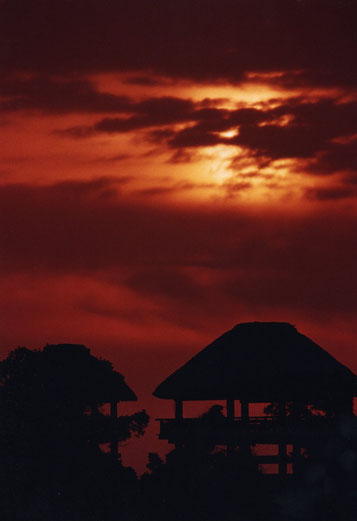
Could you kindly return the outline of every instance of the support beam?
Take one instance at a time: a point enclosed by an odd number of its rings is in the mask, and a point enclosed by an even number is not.
[[[279,443],[278,461],[279,475],[280,476],[285,477],[287,474],[287,448],[285,443]]]
[[[91,415],[94,417],[98,417],[100,413],[99,412],[99,407],[97,403],[93,403],[91,407]]]
[[[183,401],[178,399],[176,399],[175,402],[175,420],[178,421],[182,420],[183,418]],[[182,448],[182,446],[183,446],[181,442],[176,442],[175,444],[175,448],[178,449]]]
[[[230,398],[228,398],[226,403],[227,413],[227,419],[230,420],[234,420],[235,414],[235,403],[234,399]],[[234,452],[235,446],[233,443],[229,443],[228,445],[227,443],[227,455],[232,455]]]
[[[175,419],[178,420],[182,420],[183,418],[183,402],[184,401],[176,399],[178,400],[175,400]]]
[[[278,404],[278,418],[281,425],[283,425],[285,424],[286,416],[286,402],[284,401],[279,401]]]
[[[247,425],[249,422],[249,402],[246,400],[240,400],[241,406],[241,416],[242,422],[246,423]],[[247,455],[249,455],[251,448],[249,442],[242,442],[240,446],[241,450]]]
[[[227,418],[230,419],[234,419],[235,415],[235,403],[234,399],[227,399],[226,407],[227,409]]]
[[[287,476],[287,447],[285,442],[283,441],[285,437],[284,428],[286,421],[286,401],[278,401],[278,419],[280,424],[281,432],[280,436],[281,440],[278,445],[279,471],[279,475],[283,477]]]
[[[293,468],[293,474],[296,474],[299,470],[300,463],[301,457],[301,448],[299,445],[295,444],[293,446],[292,458]]]
[[[245,400],[240,400],[241,404],[241,417],[243,421],[249,422],[249,402]]]

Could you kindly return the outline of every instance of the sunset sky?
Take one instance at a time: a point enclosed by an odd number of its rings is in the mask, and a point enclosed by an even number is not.
[[[162,379],[220,334],[240,322],[256,320],[289,321],[357,373],[357,272],[356,268],[357,128],[357,3],[350,0],[0,0],[0,97],[2,112],[0,127],[0,257],[1,357],[20,344],[35,349],[50,343],[84,343],[97,355],[111,360],[140,398],[133,410],[146,407],[153,418],[170,412],[170,406],[150,396]],[[145,441],[141,451],[158,448]]]

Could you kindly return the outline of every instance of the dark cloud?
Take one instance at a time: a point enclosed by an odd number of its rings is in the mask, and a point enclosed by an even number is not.
[[[2,41],[0,59],[3,68],[29,70],[48,71],[149,71],[163,75],[213,81],[218,77],[239,82],[247,71],[306,71],[304,81],[349,85],[356,84],[355,58],[356,54],[355,21],[357,7],[354,1],[346,0],[269,0],[265,2],[258,0],[159,0],[153,4],[144,0],[108,0],[104,3],[98,0],[54,0],[50,3],[43,0],[6,0],[1,3],[0,30]]]
[[[181,294],[187,291],[187,306],[193,292],[197,295],[204,291],[222,299],[231,298],[255,307],[301,306],[346,311],[356,311],[356,296],[353,288],[357,287],[355,264],[357,245],[355,238],[356,216],[352,209],[330,206],[326,200],[321,202],[314,214],[300,215],[261,214],[250,211],[213,208],[182,208],[154,207],[116,194],[115,180],[104,179],[94,182],[65,182],[46,187],[22,185],[2,186],[0,190],[2,217],[0,224],[1,248],[2,254],[0,260],[3,273],[10,272],[38,273],[109,274],[123,268],[134,273],[128,280],[128,285],[140,292],[151,292],[153,300],[158,293],[174,300],[183,298]],[[200,278],[199,273],[206,273],[206,277]],[[155,275],[150,282],[150,273]]]
[[[277,76],[272,75],[271,77],[264,76],[264,81],[273,85],[279,85],[284,88],[291,89],[310,87],[320,87],[331,88],[342,87],[348,89],[355,89],[357,81],[357,75],[355,71],[350,69],[348,64],[341,62],[340,64],[336,63],[332,63],[330,67],[327,63],[326,65],[321,67],[318,65],[304,69],[287,71]],[[260,78],[258,74],[256,78]]]
[[[188,191],[200,189],[214,188],[217,186],[212,183],[200,183],[186,182],[182,181],[184,182],[179,182],[172,185],[168,184],[164,186],[153,186],[149,188],[142,189],[134,191],[134,194],[140,196],[149,197],[165,195],[170,194],[177,194]]]
[[[52,134],[55,135],[73,139],[88,138],[94,135],[96,133],[95,132],[92,127],[88,126],[72,126],[74,127],[70,127],[63,129],[57,129],[52,131]]]
[[[326,141],[337,137],[349,135],[357,132],[357,102],[344,102],[337,99],[331,99],[312,101],[306,101],[301,98],[293,98],[281,101],[279,106],[272,109],[242,108],[232,110],[215,108],[202,108],[202,102],[195,103],[191,100],[171,97],[157,97],[138,102],[128,100],[123,112],[132,112],[132,116],[124,118],[104,118],[89,128],[95,132],[123,132],[151,127],[165,126],[180,122],[194,122],[195,124],[178,131],[171,130],[172,136],[178,137],[188,132],[217,133],[232,129],[239,129],[247,134],[240,137],[228,139],[221,136],[221,142],[234,144],[235,140],[250,140],[250,132],[260,133],[262,137],[257,136],[257,141],[265,140],[264,136],[271,136],[275,140],[274,133],[278,133],[276,139],[283,137],[284,133],[317,133],[316,139]],[[284,121],[284,117],[290,120]],[[313,137],[309,136],[309,142]]]
[[[47,113],[56,113],[83,112],[87,113],[106,112],[114,113],[117,112],[131,113],[131,102],[126,96],[118,96],[108,93],[99,92],[91,82],[85,80],[61,79],[55,79],[44,76],[37,76],[25,79],[17,76],[11,76],[2,80],[0,84],[0,96],[4,97],[0,106],[2,111],[35,110]]]
[[[274,159],[283,158],[300,158],[313,157],[317,151],[321,150],[326,145],[326,141],[324,137],[315,133],[314,128],[294,125],[283,126],[273,125],[267,125],[260,127],[249,126],[241,128],[238,137],[230,139],[230,143],[249,148],[253,150],[256,154]]]
[[[93,128],[94,132],[106,132],[108,133],[123,132],[155,126],[160,126],[190,120],[193,116],[194,103],[192,101],[178,98],[168,97],[163,97],[159,98],[152,98],[133,104],[132,111],[137,115],[125,119],[121,118],[106,118],[95,124]]]
[[[156,130],[152,131],[151,136],[155,139],[156,134],[158,140],[172,136],[174,145],[177,137],[178,146],[202,146],[200,145],[184,145],[186,133],[192,132],[196,135],[209,136],[213,133],[223,132],[239,125],[251,125],[270,120],[276,117],[276,111],[265,111],[252,108],[243,108],[231,111],[212,107],[201,107],[206,104],[206,100],[195,103],[191,100],[171,97],[159,97],[147,99],[139,102],[129,101],[122,112],[126,113],[130,111],[133,115],[129,117],[108,117],[100,120],[92,126],[75,127],[63,130],[63,133],[74,136],[81,136],[92,135],[96,133],[121,133],[153,127],[172,125],[178,123],[196,122],[195,125],[176,132],[171,128],[160,129],[158,135]],[[216,102],[213,98],[211,102]],[[225,142],[225,138],[220,139]],[[118,108],[117,112],[121,112]]]
[[[260,110],[253,108],[239,108],[239,109],[231,111],[226,119],[227,124],[226,128],[230,128],[234,126],[241,125],[246,126],[255,125],[260,123],[264,121],[269,121],[276,116],[276,110]]]
[[[157,127],[194,120],[198,117],[195,113],[195,107],[200,107],[201,103],[195,104],[190,100],[171,97],[158,97],[156,98],[151,98],[136,102],[132,100],[127,100],[122,110],[118,108],[112,111],[114,112],[127,114],[129,112],[133,115],[124,117],[108,117],[100,120],[92,126],[77,126],[54,131],[57,134],[76,138],[81,137],[88,137],[98,133],[123,133],[153,127]]]
[[[37,76],[25,79],[18,76],[3,81],[1,90],[4,111],[27,109],[40,110],[47,113],[86,112],[103,112],[116,113],[120,117],[106,117],[91,126],[77,126],[55,131],[56,134],[74,138],[85,138],[100,133],[118,133],[153,128],[146,137],[154,143],[166,142],[168,146],[178,149],[211,146],[222,144],[239,146],[251,151],[257,157],[270,159],[289,158],[314,158],[307,171],[325,174],[336,171],[355,170],[357,163],[354,142],[338,143],[330,141],[337,138],[352,136],[357,133],[357,101],[342,102],[338,99],[326,99],[308,102],[301,98],[292,98],[280,103],[279,107],[260,109],[249,107],[232,110],[222,109],[213,106],[216,100],[206,100],[196,103],[191,100],[172,97],[159,97],[135,101],[127,97],[98,92],[89,81],[56,79]],[[220,133],[234,129],[238,134],[230,139]],[[176,131],[171,126],[177,123],[187,123],[186,128]],[[285,117],[291,118],[283,126],[280,120]]]
[[[252,187],[252,183],[251,183],[247,181],[236,181],[232,182],[225,183],[225,187],[228,193],[228,194],[233,195],[248,189]]]
[[[108,117],[100,120],[92,126],[79,126],[57,131],[61,135],[84,138],[99,133],[119,133],[137,130],[148,130],[145,136],[148,141],[157,144],[163,144],[178,151],[172,157],[171,162],[177,162],[189,160],[192,149],[222,144],[230,146],[238,146],[258,161],[264,160],[267,164],[272,160],[286,158],[310,159],[310,163],[305,167],[306,172],[324,174],[342,171],[355,171],[357,167],[355,136],[357,132],[357,102],[334,98],[306,102],[303,98],[293,98],[282,101],[277,107],[260,109],[255,108],[221,109],[214,107],[203,107],[201,102],[195,103],[191,100],[171,97],[156,97],[137,102],[127,100],[126,106],[130,108],[132,115],[118,118]],[[235,131],[236,135],[229,138],[223,133],[228,130]],[[186,127],[176,130],[174,124],[183,123]]]
[[[357,102],[351,102],[343,103],[333,99],[311,102],[306,102],[301,99],[291,99],[281,103],[279,107],[269,110],[260,110],[252,108],[234,110],[230,112],[216,110],[215,115],[215,121],[210,120],[210,126],[207,126],[206,121],[200,121],[193,127],[176,132],[169,142],[173,146],[177,147],[202,146],[200,142],[213,140],[211,132],[239,128],[239,134],[235,137],[229,138],[216,135],[217,142],[224,144],[238,145],[255,150],[258,154],[273,158],[296,157],[312,157],[319,151],[331,146],[330,141],[335,138],[353,134],[357,132]],[[280,121],[284,116],[290,118],[288,122]]]
[[[333,173],[337,171],[347,171],[355,173],[351,178],[357,179],[357,140],[356,139],[343,143],[330,143],[327,149],[317,156],[317,161],[310,165],[310,171],[319,174],[324,174]]]
[[[158,97],[156,98],[150,98],[136,103],[132,103],[132,112],[135,113],[132,117],[126,118],[105,118],[93,126],[93,132],[124,132],[143,129],[150,127],[171,125],[177,123],[199,121],[199,129],[206,131],[220,131],[231,127],[232,123],[226,119],[231,115],[228,110],[209,107],[201,108],[206,104],[206,100],[194,103],[193,100],[170,97]]]
[[[131,155],[123,153],[124,154],[118,154],[113,156],[107,157],[102,157],[95,160],[97,162],[103,163],[104,162],[120,162],[128,159],[132,157]],[[131,178],[127,178],[128,180]]]
[[[200,126],[192,126],[184,129],[178,132],[170,139],[168,141],[169,146],[175,148],[198,147],[204,147],[217,145],[225,141],[219,135],[214,133],[205,131],[200,128]]]
[[[200,289],[200,285],[188,274],[184,270],[176,268],[154,268],[142,271],[139,270],[129,278],[125,283],[139,293],[148,295],[150,297],[162,297],[166,299],[182,300],[184,301],[189,300],[198,303],[203,297],[204,291]]]
[[[308,199],[311,199],[321,201],[331,201],[336,200],[345,199],[357,196],[357,189],[353,187],[341,186],[335,186],[337,187],[320,188],[310,189],[306,191],[306,195]]]
[[[154,78],[147,76],[130,76],[132,77],[124,78],[123,82],[130,85],[149,86],[154,86],[161,85],[163,82]]]
[[[249,109],[241,109],[229,111],[216,109],[210,112],[210,117],[199,119],[203,111],[197,110],[193,117],[198,123],[177,131],[167,129],[163,132],[154,131],[149,135],[158,142],[163,140],[173,148],[189,148],[215,145],[216,144],[235,145],[249,150],[259,158],[273,159],[288,158],[314,158],[307,170],[311,172],[327,174],[331,172],[345,170],[355,170],[357,165],[356,149],[354,136],[357,132],[357,102],[343,102],[333,99],[311,102],[306,102],[301,99],[292,99],[281,103],[279,107],[267,110]],[[229,138],[219,133],[231,129],[236,129],[237,136]],[[344,138],[341,143],[334,140]],[[284,117],[289,119],[283,122]]]
[[[196,155],[191,151],[190,151],[183,149],[177,149],[167,161],[167,163],[172,164],[186,163],[190,163],[198,159]]]
[[[305,102],[300,98],[284,103],[274,111],[278,115],[289,115],[293,116],[293,124],[302,127],[310,127],[315,130],[326,139],[330,139],[335,137],[348,135],[357,131],[356,119],[357,113],[357,101],[345,101],[338,99],[324,99],[315,101]]]

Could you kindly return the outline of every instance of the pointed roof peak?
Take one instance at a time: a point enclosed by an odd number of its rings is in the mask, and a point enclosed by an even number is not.
[[[353,394],[357,388],[357,378],[351,371],[318,345],[298,331],[295,326],[287,322],[249,322],[238,324],[215,340],[160,384],[154,392],[155,397],[190,400],[213,400],[231,398],[262,402],[311,398],[321,398],[335,394]]]
[[[255,321],[251,322],[244,322],[236,324],[233,328],[233,329],[240,328],[287,328],[291,329],[291,328],[296,330],[296,326],[291,324],[288,322],[265,321],[264,321]]]
[[[259,321],[254,321],[252,322],[245,322],[236,324],[231,330],[227,331],[227,333],[233,332],[238,334],[245,333],[249,334],[254,335],[265,333],[272,333],[281,335],[288,334],[296,333],[298,332],[295,325],[291,324],[288,322]]]

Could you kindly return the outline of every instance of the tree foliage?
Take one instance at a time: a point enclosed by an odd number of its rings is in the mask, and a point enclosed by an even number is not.
[[[114,438],[121,441],[143,434],[149,419],[145,411],[113,419],[101,413],[100,406],[110,400],[111,392],[118,401],[122,393],[132,392],[125,384],[124,377],[115,371],[109,361],[95,358],[85,346],[64,345],[60,346],[47,346],[42,350],[32,350],[22,347],[13,350],[6,359],[0,362],[0,459],[1,463],[0,486],[0,497],[4,519],[19,520],[83,520],[87,521],[116,519],[119,512],[122,519],[132,519],[132,507],[135,503],[137,477],[133,470],[122,465],[120,457],[116,459],[101,451],[99,443]]]

